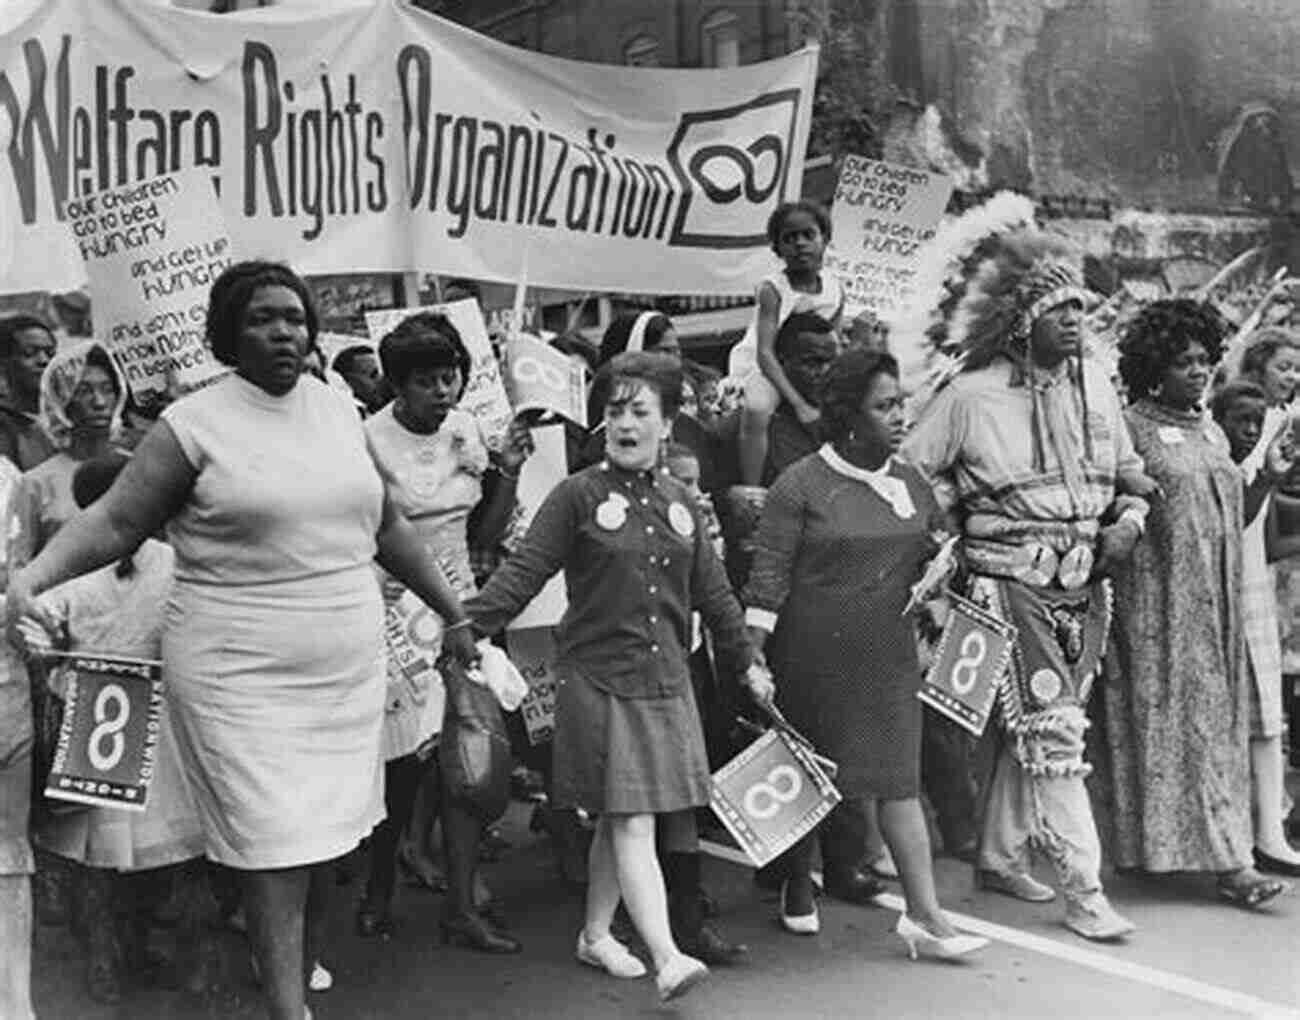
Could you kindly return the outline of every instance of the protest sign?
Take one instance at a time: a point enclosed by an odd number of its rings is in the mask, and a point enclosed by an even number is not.
[[[950,593],[950,611],[930,668],[917,697],[976,736],[982,735],[992,710],[998,686],[1008,666],[1016,635],[1015,629],[968,600]]]
[[[538,410],[557,413],[582,427],[587,428],[586,372],[585,367],[548,344],[528,336],[516,335],[506,346],[507,388],[516,413],[529,410]]]
[[[530,744],[536,746],[549,741],[553,735],[556,705],[557,683],[555,670],[557,654],[553,629],[548,627],[508,630],[506,637],[507,650],[512,662],[528,684],[529,692],[520,707]]]
[[[787,734],[774,728],[761,736],[714,775],[711,784],[711,807],[756,867],[764,867],[809,833],[840,801],[842,797],[808,748]]]
[[[941,174],[851,155],[844,160],[832,208],[832,241],[824,260],[825,268],[838,277],[845,292],[847,318],[867,309],[886,320],[903,308],[913,291],[916,274],[925,246],[933,237],[953,189],[951,178]]]
[[[530,430],[535,448],[521,470],[516,492],[521,510],[514,529],[515,536],[523,536],[541,504],[554,488],[568,476],[568,468],[564,426],[549,425]],[[552,627],[559,623],[567,608],[567,597],[563,573],[559,572],[550,579],[535,599],[508,626],[509,630]]]
[[[492,346],[480,308],[474,299],[465,299],[445,304],[370,311],[365,313],[367,327],[372,341],[377,347],[382,338],[407,318],[420,313],[439,312],[445,315],[458,332],[471,360],[470,372],[459,406],[479,420],[490,448],[498,449],[510,425],[514,415],[501,375],[500,366]]]
[[[153,178],[143,183],[96,192],[68,203],[65,211],[88,275],[97,334],[105,340],[135,398],[142,402],[173,387],[185,392],[228,370],[211,356],[205,341],[205,320],[210,285],[234,259],[209,175],[194,169]]]
[[[66,680],[64,716],[45,790],[46,797],[107,808],[140,812],[146,809],[150,786],[154,777],[163,706],[161,662],[80,653],[61,657]]]
[[[445,689],[442,677],[436,666],[442,645],[443,624],[439,616],[410,591],[405,591],[398,600],[387,607],[385,614],[385,639],[387,658],[387,688],[385,708],[390,732],[386,738],[394,746],[384,749],[398,754],[408,753],[433,734],[440,732],[445,704]]]
[[[763,227],[775,206],[800,194],[817,61],[813,46],[779,59],[725,69],[640,68],[570,61],[507,45],[397,0],[341,4],[277,4],[215,16],[170,4],[60,0],[13,0],[0,6],[0,142],[10,153],[0,166],[0,292],[73,289],[85,279],[77,247],[65,220],[67,204],[111,187],[131,187],[164,174],[196,166],[216,184],[234,250],[286,262],[303,274],[434,272],[486,281],[516,281],[529,243],[535,246],[529,286],[639,293],[747,294],[773,268]]]

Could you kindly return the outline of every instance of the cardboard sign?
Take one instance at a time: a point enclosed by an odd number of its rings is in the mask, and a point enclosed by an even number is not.
[[[486,442],[491,449],[498,450],[514,415],[480,308],[472,298],[446,304],[366,311],[366,324],[371,340],[377,347],[384,336],[406,319],[419,313],[440,312],[446,316],[458,332],[471,360],[470,373],[459,406],[482,422]]]
[[[825,268],[837,275],[845,292],[846,320],[867,309],[885,319],[902,309],[914,290],[916,274],[926,245],[933,237],[953,189],[951,178],[941,174],[852,155],[845,157],[832,208],[832,243],[825,256]]]
[[[516,413],[531,410],[554,412],[586,429],[587,423],[586,370],[567,355],[545,343],[529,336],[519,335],[511,339],[506,348],[507,388]]]
[[[556,648],[553,629],[548,627],[507,631],[506,644],[510,659],[528,684],[529,692],[520,707],[530,744],[536,746],[550,741],[553,736],[558,685],[555,672]]]
[[[771,729],[711,777],[711,807],[756,867],[763,867],[808,834],[841,800],[841,796],[809,750],[782,731]]]
[[[209,174],[196,170],[159,176],[146,182],[97,192],[67,203],[68,222],[85,264],[94,310],[96,333],[107,342],[134,397],[145,402],[153,395],[167,393],[170,384],[184,393],[227,370],[211,356],[204,339],[209,287],[232,260],[231,246]]]
[[[77,653],[62,658],[61,668],[67,671],[64,718],[45,791],[47,797],[106,808],[140,812],[145,811],[155,767],[163,704],[161,662]]]
[[[441,730],[445,701],[444,681],[436,665],[442,646],[443,625],[441,618],[410,591],[406,591],[396,602],[388,606],[385,613],[385,638],[387,657],[387,687],[385,709],[390,728],[395,729],[390,742],[400,743],[403,750],[417,746]]]
[[[950,611],[930,668],[917,697],[976,736],[982,735],[992,711],[999,684],[1007,668],[1016,637],[1016,629],[968,600],[952,594]]]
[[[522,467],[516,493],[521,512],[515,526],[515,534],[525,533],[542,502],[568,474],[565,432],[563,425],[549,425],[531,430],[535,449]],[[529,605],[507,625],[508,631],[557,626],[568,607],[564,576],[561,572],[553,576]]]

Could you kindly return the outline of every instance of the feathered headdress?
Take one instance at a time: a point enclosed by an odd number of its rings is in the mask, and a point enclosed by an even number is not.
[[[962,296],[956,303],[947,324],[946,346],[965,353],[967,369],[981,368],[1001,354],[1018,360],[1026,354],[1030,332],[1035,321],[1049,309],[1075,299],[1087,308],[1095,302],[1084,286],[1080,252],[1062,238],[1033,227],[1023,227],[992,239],[972,273]]]
[[[929,395],[960,368],[959,352],[949,341],[949,321],[957,305],[965,295],[972,275],[1002,234],[1031,225],[1035,215],[1034,203],[1024,196],[1004,190],[986,202],[940,224],[916,275],[912,299],[905,310],[892,323],[891,351],[898,360],[905,386],[922,406]]]

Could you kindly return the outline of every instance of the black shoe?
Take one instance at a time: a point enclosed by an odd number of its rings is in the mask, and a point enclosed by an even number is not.
[[[676,940],[682,952],[703,962],[709,966],[732,966],[740,963],[747,957],[749,950],[747,945],[729,942],[712,927],[704,924],[694,938],[680,937]]]
[[[1291,877],[1300,877],[1300,865],[1281,860],[1255,848],[1253,854],[1257,870],[1261,872]]]
[[[824,891],[826,895],[835,899],[858,905],[873,905],[874,898],[885,891],[885,887],[880,881],[856,869],[845,875],[825,874]]]
[[[454,943],[480,952],[496,954],[515,954],[522,951],[522,946],[519,941],[495,929],[481,916],[470,914],[463,914],[443,919],[439,924],[443,944]]]

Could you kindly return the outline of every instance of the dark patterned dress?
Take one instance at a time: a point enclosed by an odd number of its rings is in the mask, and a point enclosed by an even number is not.
[[[823,452],[801,459],[783,473],[769,493],[757,542],[757,553],[745,599],[752,622],[758,622],[754,612],[776,614],[777,622],[767,650],[778,684],[778,704],[791,723],[839,766],[836,784],[845,797],[911,798],[919,794],[921,722],[920,677],[913,622],[902,614],[924,562],[935,552],[934,532],[941,526],[939,510],[930,488],[915,469],[894,459],[887,474],[905,485],[914,512],[901,518],[872,485],[831,465]]]
[[[1241,664],[1245,646],[1240,619],[1243,482],[1218,428],[1199,414],[1183,414],[1144,400],[1125,412],[1135,447],[1166,496],[1152,505],[1146,532],[1128,565],[1115,579],[1115,623],[1105,691],[1106,741],[1111,759],[1116,864],[1155,872],[1232,870],[1250,865],[1252,845],[1248,743],[1249,690]]]

